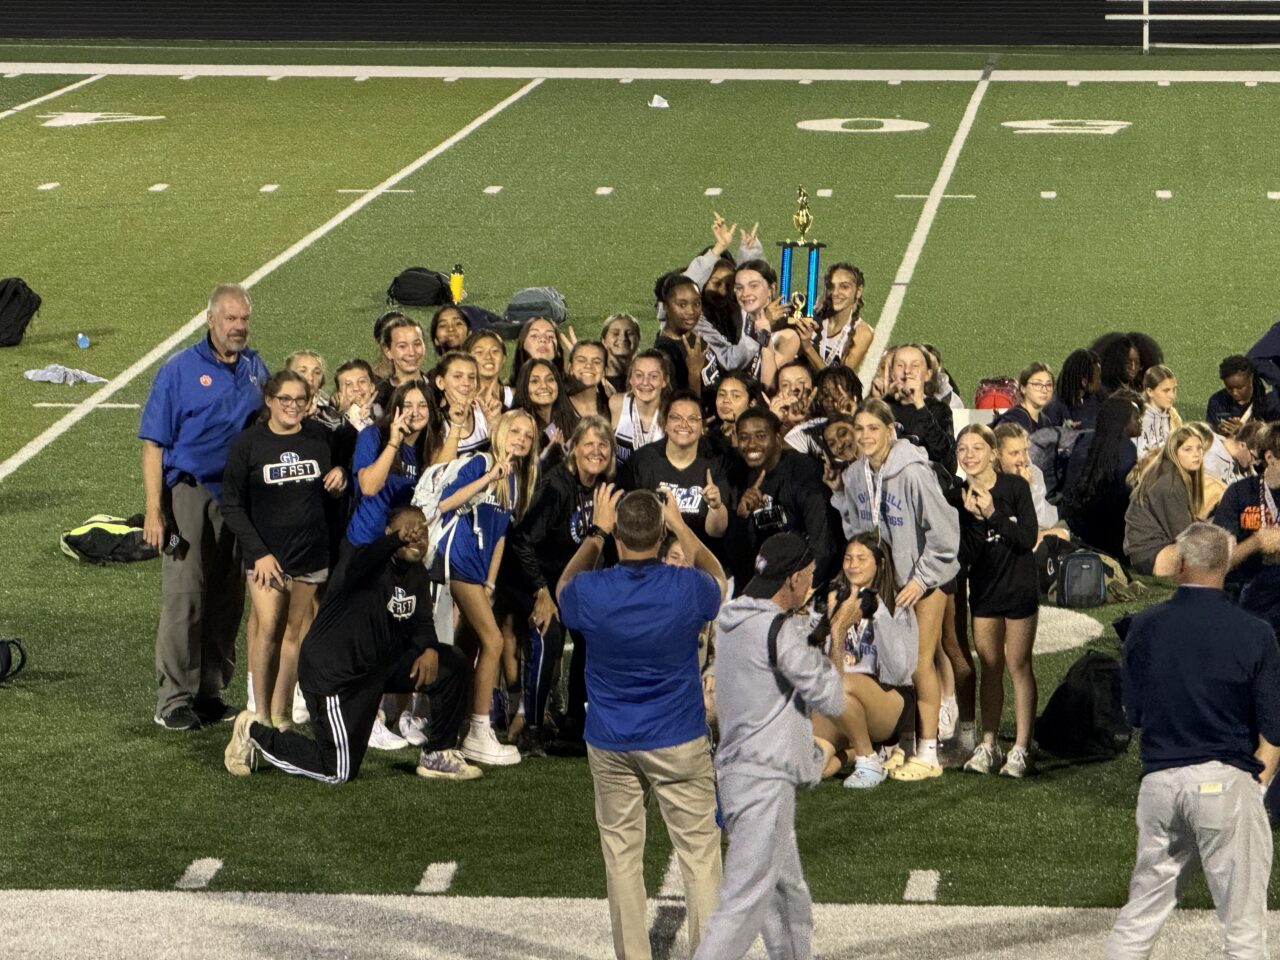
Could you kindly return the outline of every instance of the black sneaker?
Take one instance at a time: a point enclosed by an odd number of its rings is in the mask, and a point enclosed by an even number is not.
[[[197,699],[192,707],[203,725],[211,725],[221,722],[233,722],[239,711],[234,707],[228,704],[220,698]]]
[[[537,727],[525,726],[518,732],[515,743],[523,756],[539,758],[546,757],[547,753],[541,730]]]
[[[154,718],[155,723],[167,730],[176,731],[182,731],[199,729],[202,725],[200,717],[190,705],[182,704],[173,708],[161,717],[158,713]]]

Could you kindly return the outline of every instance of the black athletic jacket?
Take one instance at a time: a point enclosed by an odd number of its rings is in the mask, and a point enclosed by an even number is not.
[[[560,463],[547,472],[538,487],[523,520],[510,530],[506,554],[516,561],[524,585],[530,594],[545,586],[554,594],[559,578],[585,538],[593,520],[592,491],[584,488],[565,463]]]
[[[429,579],[423,563],[402,561],[393,555],[403,545],[397,533],[390,533],[367,545],[355,547],[344,541],[341,558],[329,581],[325,596],[302,646],[299,667],[300,684],[309,694],[326,695],[338,693],[349,687],[382,681],[386,674],[409,650],[420,653],[436,641]]]

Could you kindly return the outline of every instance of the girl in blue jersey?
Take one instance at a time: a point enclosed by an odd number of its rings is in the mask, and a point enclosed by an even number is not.
[[[347,538],[354,546],[369,545],[383,536],[391,513],[396,509],[410,504],[421,468],[426,464],[428,424],[431,418],[431,402],[421,381],[411,381],[396,388],[390,398],[383,414],[376,423],[365,427],[358,436],[351,470],[356,479],[356,503],[347,528]]]
[[[516,747],[499,744],[490,724],[489,707],[493,689],[497,684],[504,640],[493,612],[493,597],[509,524],[524,517],[537,482],[536,422],[527,411],[516,410],[504,413],[496,423],[492,439],[492,458],[480,454],[469,458],[441,493],[439,506],[442,535],[437,550],[437,562],[443,569],[464,627],[475,635],[479,648],[475,668],[471,727],[461,746],[465,756],[480,763],[502,765],[518,763],[521,757]]]

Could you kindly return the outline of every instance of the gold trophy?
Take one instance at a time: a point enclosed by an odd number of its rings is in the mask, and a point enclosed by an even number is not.
[[[786,321],[788,325],[795,326],[806,316],[805,311],[806,305],[808,301],[806,295],[800,291],[796,291],[790,295],[789,301],[791,312]]]
[[[798,243],[803,246],[806,242],[806,236],[813,223],[813,217],[808,204],[808,195],[802,185],[797,187],[797,209],[793,215],[793,221],[799,236]]]
[[[782,252],[780,279],[780,291],[783,299],[792,305],[792,313],[787,321],[793,325],[799,318],[812,318],[814,306],[817,302],[819,270],[819,251],[825,244],[807,238],[814,221],[807,193],[801,184],[797,189],[797,208],[792,217],[799,239],[779,241]],[[804,293],[797,291],[793,294],[791,289],[793,276],[792,264],[793,252],[797,247],[808,250],[806,289]]]

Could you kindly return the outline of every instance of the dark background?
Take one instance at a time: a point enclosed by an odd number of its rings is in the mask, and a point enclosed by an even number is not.
[[[796,43],[871,44],[1101,44],[1138,46],[1141,26],[1135,22],[1106,22],[1106,12],[1136,12],[1138,4],[1088,0],[705,0],[584,0],[436,2],[432,0],[113,0],[0,0],[0,36],[11,38],[61,37],[70,38],[441,41]],[[1258,34],[1280,34],[1280,25],[1201,25],[1161,24],[1155,32],[1159,39],[1266,39]],[[1277,5],[1250,4],[1247,13],[1280,10]],[[1163,4],[1166,12],[1191,12],[1187,4]]]

